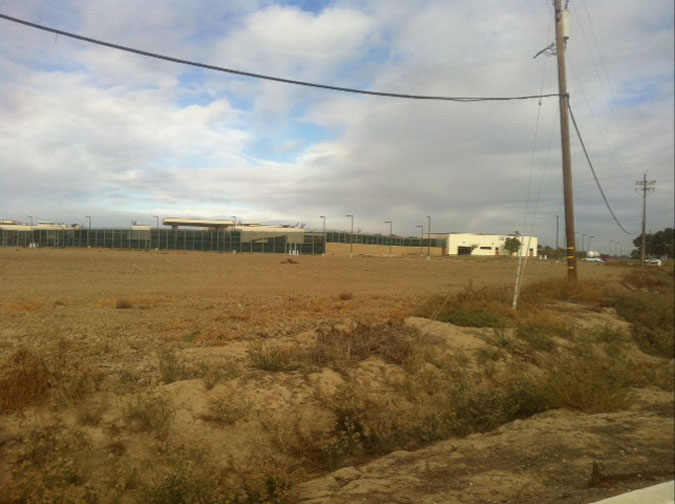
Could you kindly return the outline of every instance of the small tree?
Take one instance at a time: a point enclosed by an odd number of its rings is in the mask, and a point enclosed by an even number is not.
[[[512,255],[517,252],[520,248],[521,247],[521,243],[519,239],[515,237],[509,237],[505,239],[504,249],[506,250]]]

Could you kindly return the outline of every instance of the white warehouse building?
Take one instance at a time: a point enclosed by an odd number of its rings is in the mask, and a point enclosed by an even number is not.
[[[520,250],[517,255],[537,256],[538,238],[533,236],[515,235],[495,235],[479,233],[432,233],[434,239],[446,239],[446,244],[443,256],[446,255],[498,256],[511,254],[505,248],[506,240],[510,238],[517,238],[521,244]]]

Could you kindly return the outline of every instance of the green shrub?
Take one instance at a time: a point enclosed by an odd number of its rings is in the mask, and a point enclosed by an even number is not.
[[[510,289],[506,287],[496,287],[488,289],[474,290],[470,287],[458,294],[439,295],[428,298],[417,311],[417,315],[439,321],[452,323],[459,326],[504,328],[512,316],[510,305]]]
[[[532,324],[518,324],[516,331],[517,338],[526,342],[533,349],[537,351],[542,351],[549,352],[553,350],[556,345],[550,334],[548,328]]]
[[[536,379],[517,371],[511,371],[508,375],[490,386],[473,386],[464,381],[453,384],[449,392],[451,400],[453,423],[452,429],[454,434],[465,435],[474,432],[482,432],[490,430],[507,422],[528,417],[534,414],[544,411],[548,408],[548,404]]]
[[[458,326],[479,327],[486,327],[501,328],[506,326],[506,319],[500,314],[490,310],[481,308],[473,309],[468,309],[460,307],[453,307],[438,315],[437,320],[454,324]]]

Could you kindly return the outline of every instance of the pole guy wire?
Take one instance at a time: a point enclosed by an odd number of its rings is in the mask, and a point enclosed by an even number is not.
[[[603,190],[595,171],[583,140],[579,130],[570,105],[568,103],[568,107],[573,124],[585,156],[599,190],[607,208],[619,228],[626,234],[635,234],[626,230],[615,215]]]

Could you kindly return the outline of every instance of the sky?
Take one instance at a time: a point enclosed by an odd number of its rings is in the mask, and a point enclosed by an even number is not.
[[[564,216],[558,104],[556,98],[522,101],[463,103],[363,96],[265,81],[156,60],[78,41],[0,19],[0,218],[80,223],[90,214],[93,227],[129,227],[132,220],[152,224],[154,215],[237,219],[252,222],[296,224],[321,231],[323,214],[328,229],[349,230],[351,213],[357,231],[389,233],[389,220],[396,235],[416,235],[431,215],[432,231],[536,234],[542,244],[556,244],[556,215],[559,219],[559,244],[564,245]],[[476,0],[206,1],[0,0],[0,13],[93,38],[207,64],[323,84],[398,93],[455,96],[518,96],[557,92],[556,57],[536,54],[554,41],[553,8],[549,0]],[[647,200],[649,230],[674,227],[673,0],[570,0],[570,37],[566,51],[571,106],[602,187],[627,235],[616,225],[607,210],[573,131],[572,153],[576,230],[594,250],[608,251],[612,240],[628,246],[641,230],[642,199],[634,185],[645,174],[657,184]]]

